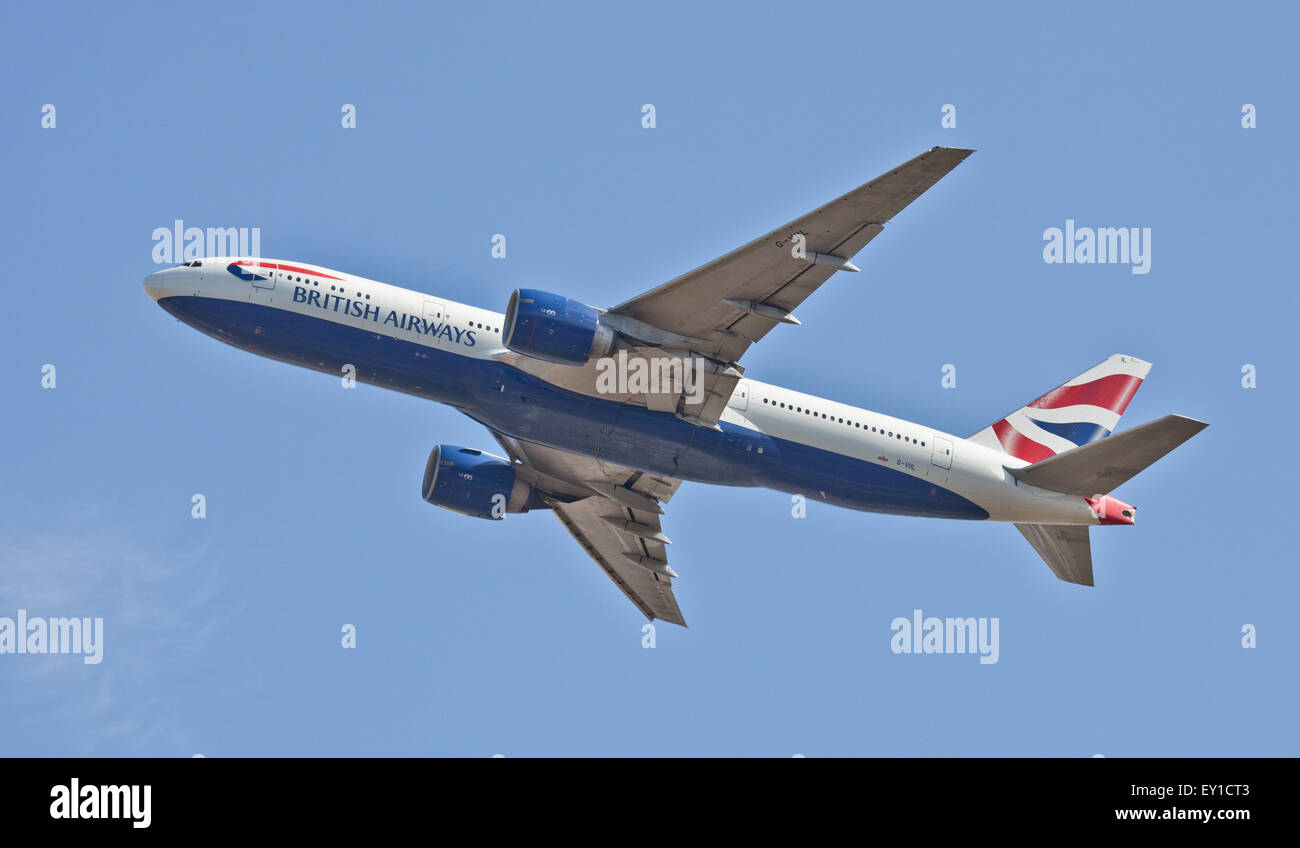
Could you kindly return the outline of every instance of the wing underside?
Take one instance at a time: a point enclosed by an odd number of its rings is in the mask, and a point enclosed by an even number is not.
[[[575,502],[554,505],[555,514],[583,548],[638,609],[650,620],[659,619],[683,626],[687,626],[674,596],[671,577],[655,573],[631,561],[647,559],[666,563],[663,544],[642,539],[618,530],[621,524],[638,519],[634,511],[602,497],[596,496]]]
[[[534,485],[568,531],[614,583],[646,617],[686,626],[672,589],[673,573],[668,564],[666,551],[668,540],[661,528],[662,503],[669,501],[681,481],[604,463],[596,459],[492,433],[518,467],[518,471]]]

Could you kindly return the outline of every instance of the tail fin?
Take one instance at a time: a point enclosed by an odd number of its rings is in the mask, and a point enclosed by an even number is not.
[[[1151,368],[1151,364],[1135,357],[1116,354],[988,427],[971,436],[968,440],[1004,452],[1027,462],[1034,463],[1106,437],[1115,429],[1122,414]]]

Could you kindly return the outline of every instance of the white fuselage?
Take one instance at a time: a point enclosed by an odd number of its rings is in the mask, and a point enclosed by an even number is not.
[[[503,314],[313,265],[261,259],[209,259],[152,274],[144,284],[151,297],[178,318],[222,340],[258,354],[337,374],[341,365],[355,364],[356,379],[452,404],[506,435],[580,453],[595,439],[611,436],[600,457],[620,465],[704,482],[766,486],[863,510],[1041,524],[1097,524],[1099,519],[1085,498],[1051,492],[1020,483],[1005,470],[1028,464],[1001,451],[915,423],[746,378],[741,379],[719,422],[722,432],[686,424],[668,413],[650,413],[627,396],[611,398],[596,391],[593,368],[544,363],[511,353],[502,343]],[[512,409],[496,399],[513,397],[516,385],[531,393],[528,424],[515,427]],[[539,413],[534,396],[546,386],[555,392]],[[574,403],[577,397],[600,398],[613,406]],[[617,439],[624,420],[635,438]],[[670,467],[662,457],[680,445]],[[582,422],[583,409],[591,409],[589,427]],[[647,448],[644,461],[638,458],[637,444]]]

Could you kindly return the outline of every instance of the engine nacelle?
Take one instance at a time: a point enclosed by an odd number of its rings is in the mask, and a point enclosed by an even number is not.
[[[614,347],[615,332],[601,323],[599,310],[569,298],[539,290],[519,289],[512,292],[504,318],[503,343],[510,351],[541,360],[561,364],[585,364],[592,358],[608,354]]]
[[[477,450],[450,445],[439,445],[433,449],[427,462],[422,485],[422,498],[430,503],[465,515],[495,520],[502,519],[507,512],[521,512],[527,510],[532,492],[531,486],[517,478],[515,470],[510,463]]]

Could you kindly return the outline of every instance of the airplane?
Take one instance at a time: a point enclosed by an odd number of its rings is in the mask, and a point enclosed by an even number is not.
[[[936,146],[870,182],[723,256],[609,310],[546,291],[518,288],[500,313],[307,263],[248,257],[201,258],[151,274],[143,282],[149,297],[177,319],[225,343],[259,355],[450,405],[487,427],[504,455],[453,445],[434,446],[425,465],[420,495],[430,504],[484,519],[548,508],[646,618],[686,626],[674,592],[661,516],[681,482],[768,488],[855,510],[904,515],[1013,523],[1061,581],[1094,585],[1089,528],[1098,525],[1133,525],[1136,509],[1109,493],[1208,425],[1174,414],[1113,435],[1120,418],[1152,366],[1137,357],[1116,354],[968,437],[755,380],[738,364],[744,352],[778,325],[798,325],[792,312],[836,272],[857,272],[851,260],[905,208],[975,151]]]

